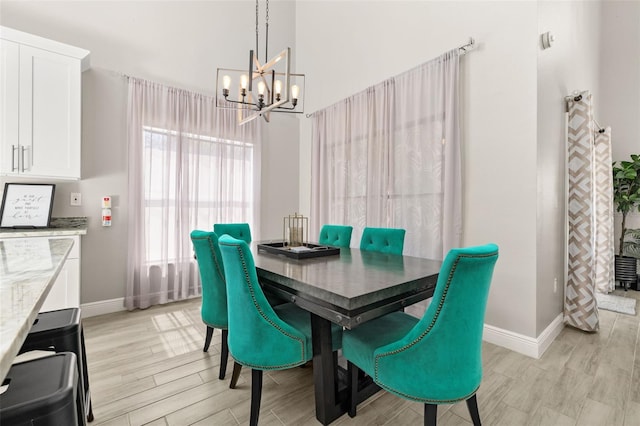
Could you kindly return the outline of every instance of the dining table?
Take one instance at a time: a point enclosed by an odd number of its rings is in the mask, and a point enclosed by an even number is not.
[[[33,238],[14,238],[0,239],[0,382],[3,381],[31,328],[45,299],[64,265],[66,259],[73,245],[73,240],[69,238],[57,238],[35,237]]]
[[[273,245],[273,241],[252,243],[252,252],[259,280],[265,292],[295,304],[310,313],[312,336],[316,418],[323,425],[329,424],[344,414],[348,409],[348,391],[344,369],[339,366],[337,356],[332,347],[331,324],[335,323],[346,329],[351,329],[383,315],[402,309],[432,296],[435,288],[442,262],[438,260],[361,250],[354,248],[340,248],[336,254],[319,253],[318,257],[297,258],[295,254],[265,250]]]

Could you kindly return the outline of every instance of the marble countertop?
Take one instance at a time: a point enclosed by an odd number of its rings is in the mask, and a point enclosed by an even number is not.
[[[0,239],[0,383],[4,378],[27,335],[48,293],[64,264],[73,244],[73,240],[69,238],[20,238]]]
[[[50,226],[46,228],[18,229],[4,228],[0,229],[0,238],[16,238],[33,237],[56,236],[83,235],[87,234],[88,221],[87,217],[62,217],[60,218],[51,218]]]

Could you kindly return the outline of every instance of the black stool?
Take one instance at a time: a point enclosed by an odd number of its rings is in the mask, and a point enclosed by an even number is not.
[[[60,310],[39,313],[19,353],[35,350],[48,350],[52,348],[57,352],[72,352],[76,354],[78,367],[78,373],[82,379],[79,390],[84,397],[86,420],[90,422],[94,419],[92,408],[89,384],[84,338],[81,320],[80,308],[69,308]],[[81,424],[86,423],[82,420]]]
[[[9,387],[0,397],[0,424],[10,426],[45,426],[78,425],[78,414],[83,408],[77,409],[82,400],[78,392],[79,376],[77,372],[77,363],[75,353],[65,352],[12,365],[3,383]]]

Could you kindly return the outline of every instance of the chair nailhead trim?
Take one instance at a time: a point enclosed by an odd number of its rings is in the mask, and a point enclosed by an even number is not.
[[[209,236],[205,236],[207,237],[193,237],[192,239],[196,240],[200,240],[205,239],[208,241],[211,251],[215,266],[216,266],[216,270],[221,278],[222,282],[226,284],[225,276],[223,272],[222,273],[222,268],[216,255],[213,242],[211,237]]]

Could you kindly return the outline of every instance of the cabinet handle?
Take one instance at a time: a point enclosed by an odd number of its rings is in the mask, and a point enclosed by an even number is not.
[[[11,145],[12,150],[11,157],[12,158],[11,163],[11,171],[13,172],[17,170],[19,168],[15,166],[16,152],[17,148],[15,145]]]
[[[25,167],[25,147],[23,146],[21,146],[21,154],[22,172],[28,171],[27,170]]]

